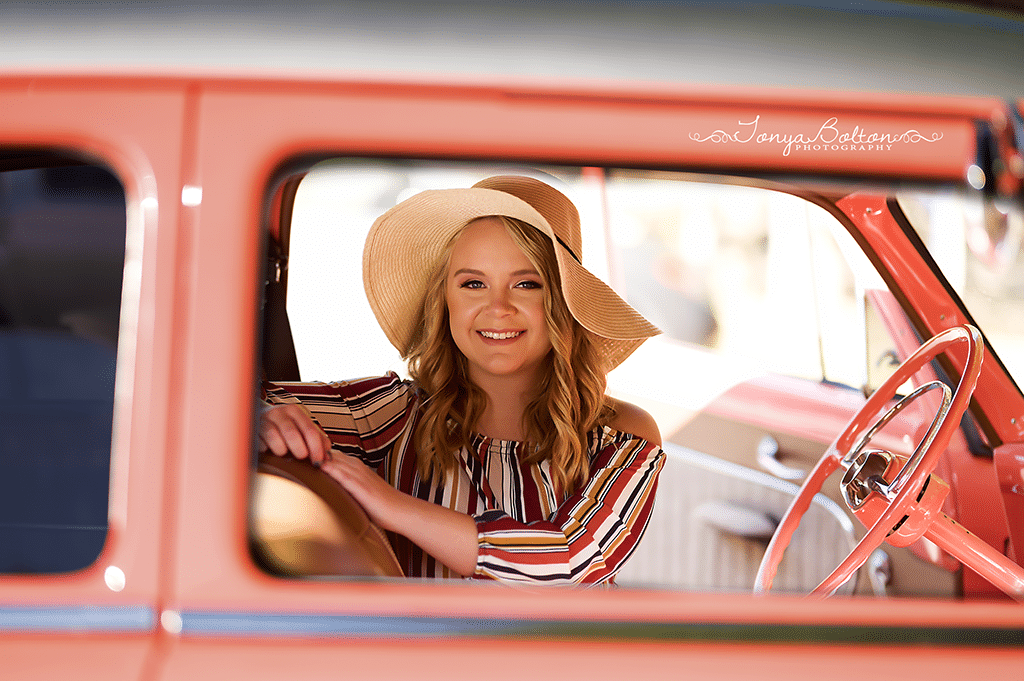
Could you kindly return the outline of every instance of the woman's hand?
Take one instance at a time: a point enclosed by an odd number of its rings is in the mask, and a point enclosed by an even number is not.
[[[470,516],[409,495],[392,487],[359,459],[352,456],[340,456],[323,464],[323,470],[340,483],[363,508],[373,522],[384,529],[403,535],[460,575],[467,576],[475,572],[478,552],[477,529],[475,520]]]
[[[403,503],[405,494],[392,487],[357,457],[346,455],[341,455],[323,463],[322,470],[339,482],[360,505],[374,523],[385,529],[400,532],[400,528],[393,526],[395,515],[394,510]]]
[[[308,459],[317,466],[330,459],[331,442],[327,435],[315,422],[307,409],[299,404],[266,405],[261,414],[259,428],[259,445],[260,453],[269,450],[276,455],[281,456],[290,453],[298,459]]]
[[[300,459],[308,459],[341,484],[362,507],[373,522],[384,529],[402,534],[460,575],[471,575],[475,570],[478,550],[476,522],[472,517],[408,495],[392,487],[357,457],[345,455],[331,457],[331,443],[325,432],[318,426],[306,408],[299,403],[266,406],[261,413],[259,429],[259,446],[261,452],[269,450],[276,455],[282,456],[289,453]]]

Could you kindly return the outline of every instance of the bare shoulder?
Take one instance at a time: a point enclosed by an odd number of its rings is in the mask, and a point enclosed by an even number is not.
[[[634,404],[613,398],[609,398],[616,413],[609,424],[610,427],[621,432],[632,434],[644,439],[653,444],[662,445],[662,438],[656,421],[649,413]]]

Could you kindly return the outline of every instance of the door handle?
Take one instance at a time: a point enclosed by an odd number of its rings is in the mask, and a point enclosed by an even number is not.
[[[786,480],[800,480],[806,476],[807,471],[784,464],[779,458],[780,448],[778,442],[770,435],[765,435],[758,443],[756,449],[756,460],[762,468],[776,477]]]

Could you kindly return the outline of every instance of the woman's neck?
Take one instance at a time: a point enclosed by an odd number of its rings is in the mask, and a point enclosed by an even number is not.
[[[486,394],[488,399],[487,406],[476,427],[477,431],[488,437],[502,440],[525,441],[524,418],[526,408],[535,395],[536,389],[536,380],[523,380],[519,377],[502,377],[476,377],[474,381],[481,390]]]

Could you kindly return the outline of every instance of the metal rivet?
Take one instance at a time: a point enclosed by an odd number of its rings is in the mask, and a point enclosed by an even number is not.
[[[176,635],[181,633],[183,625],[181,616],[179,612],[170,610],[165,610],[161,612],[160,619],[161,626],[169,633]]]
[[[106,568],[104,572],[104,580],[106,585],[111,591],[118,592],[122,591],[125,587],[126,583],[126,577],[124,571],[117,567],[112,565]]]
[[[967,181],[974,189],[979,190],[983,189],[987,183],[986,175],[983,169],[977,165],[973,164],[967,169],[966,177]]]
[[[182,187],[181,198],[182,205],[189,207],[195,207],[201,205],[203,193],[202,187],[193,185],[186,185]]]

